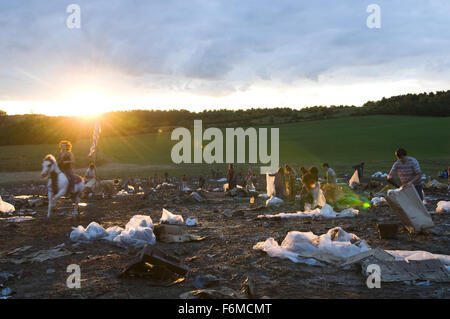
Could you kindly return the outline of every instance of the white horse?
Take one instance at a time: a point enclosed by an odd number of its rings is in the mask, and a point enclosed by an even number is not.
[[[47,185],[48,191],[48,213],[47,217],[50,217],[53,206],[54,203],[56,207],[57,200],[63,196],[72,195],[72,199],[75,204],[75,209],[73,215],[78,215],[78,209],[80,198],[80,196],[84,189],[84,182],[81,178],[81,181],[76,183],[73,188],[74,189],[72,193],[69,192],[69,180],[67,176],[59,168],[56,160],[53,155],[47,155],[44,159],[42,165],[42,170],[41,174],[42,178],[49,177]]]

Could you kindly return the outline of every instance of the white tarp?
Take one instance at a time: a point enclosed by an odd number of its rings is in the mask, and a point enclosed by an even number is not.
[[[74,228],[70,235],[70,239],[75,242],[89,242],[93,240],[103,239],[112,242],[121,247],[128,248],[128,247],[139,248],[147,244],[155,244],[156,238],[153,232],[154,227],[151,219],[149,216],[141,215],[135,215],[130,220],[124,229],[117,226],[110,227],[106,230],[96,222],[91,222],[86,229],[82,226]]]
[[[162,215],[161,220],[160,218],[160,223],[175,224],[180,224],[180,225],[184,223],[184,220],[182,216],[174,214],[167,210],[163,208]]]
[[[353,208],[349,208],[344,210],[340,212],[335,212],[330,205],[326,204],[324,207],[302,212],[301,211],[294,213],[281,213],[273,215],[260,215],[256,218],[269,218],[267,219],[276,218],[287,218],[285,219],[294,218],[318,217],[328,218],[330,219],[335,218],[356,217],[358,215],[359,211]]]
[[[0,195],[0,213],[11,213],[15,212],[15,207],[11,204],[3,201]]]
[[[197,220],[192,218],[191,220],[191,218],[187,218],[185,222],[187,226],[195,226],[197,224]]]
[[[349,187],[352,188],[353,188],[360,183],[359,176],[358,177],[358,172],[356,169],[350,180],[349,181]]]
[[[323,265],[315,259],[311,258],[305,258],[298,255],[305,252],[320,252],[329,254],[337,257],[346,258],[370,250],[366,242],[353,234],[345,232],[342,228],[337,227],[329,230],[326,234],[318,236],[310,232],[303,232],[293,231],[289,232],[283,241],[280,247],[274,238],[270,238],[263,242],[258,242],[252,249],[266,251],[269,256],[288,259],[296,263],[305,263],[311,265]]]
[[[447,212],[445,213],[450,213],[450,201],[441,201],[439,202],[438,202],[436,210],[437,213],[442,213]]]
[[[407,187],[388,191],[386,199],[391,209],[395,211],[409,232],[417,231],[421,231],[422,229],[429,228],[434,226],[430,213],[428,212],[413,186]]]

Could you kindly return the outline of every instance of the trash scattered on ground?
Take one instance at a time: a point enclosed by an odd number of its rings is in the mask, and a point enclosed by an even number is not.
[[[415,281],[419,281],[450,282],[450,272],[446,270],[444,264],[438,259],[423,260],[397,261],[384,261],[376,260],[376,261],[368,259],[362,262],[363,275],[364,273],[368,277],[367,267],[371,264],[377,264],[380,268],[381,282]]]
[[[12,216],[14,217],[0,218],[0,221],[11,222],[17,223],[18,222],[29,221],[35,219],[31,216]]]
[[[323,266],[312,254],[310,257],[302,257],[301,254],[311,252],[331,255],[330,258],[334,256],[338,257],[347,258],[370,249],[365,241],[353,234],[345,232],[342,228],[337,227],[329,230],[325,235],[317,236],[311,232],[304,232],[292,231],[288,233],[280,247],[274,238],[270,238],[263,242],[259,242],[252,249],[265,251],[271,257],[286,258],[296,263],[303,263],[315,266]]]
[[[244,299],[245,297],[241,293],[237,292],[230,288],[226,287],[222,287],[214,289],[203,289],[195,290],[184,293],[179,296],[180,299]]]
[[[246,295],[247,295],[248,298],[252,299],[256,299],[257,297],[257,286],[255,282],[252,278],[247,277],[244,282],[243,285],[241,292],[242,293]]]
[[[373,197],[371,201],[371,205],[376,206],[374,207],[379,207],[387,205],[387,202],[385,198],[383,197]]]
[[[196,192],[193,192],[189,195],[188,200],[191,201],[201,203],[206,201],[203,197]]]
[[[160,218],[160,223],[175,224],[182,225],[184,222],[183,216],[174,214],[167,210],[163,208],[162,215],[161,220]]]
[[[15,276],[9,273],[0,273],[0,288],[4,287],[5,285],[8,281],[10,279],[14,277]]]
[[[280,206],[284,201],[281,199],[277,197],[271,196],[266,202],[266,207],[276,206]]]
[[[188,234],[184,226],[178,225],[159,224],[155,226],[154,233],[158,241],[168,243],[178,243],[204,240],[207,237],[201,237],[196,235]]]
[[[207,275],[203,276],[198,276],[194,278],[192,282],[194,287],[197,289],[209,288],[211,287],[218,286],[221,282],[222,280],[212,275]]]
[[[423,204],[413,186],[393,190],[389,190],[386,199],[390,207],[398,216],[406,228],[410,233],[417,232],[427,228],[430,228],[434,226],[431,216]]]
[[[184,281],[189,269],[181,263],[178,259],[151,245],[145,245],[142,249],[119,275],[119,278],[130,277],[140,277],[148,279],[153,286],[170,286]]]
[[[375,178],[387,178],[388,174],[387,173],[383,173],[379,171],[377,172],[371,175],[373,176],[370,177]]]
[[[13,292],[12,292],[11,288],[5,288],[1,290],[1,299],[7,299],[11,296]]]
[[[70,239],[75,242],[89,242],[93,240],[102,239],[112,242],[123,248],[138,248],[142,247],[146,244],[153,244],[157,241],[153,232],[154,227],[150,217],[143,215],[134,215],[126,225],[124,229],[117,226],[110,227],[106,230],[97,223],[92,221],[86,229],[81,226],[74,228],[70,235]]]
[[[335,212],[330,205],[326,204],[323,208],[317,208],[313,210],[303,212],[291,213],[281,213],[273,215],[260,215],[256,218],[265,218],[269,219],[276,218],[283,218],[285,219],[292,218],[319,217],[328,218],[340,218],[355,217],[358,215],[359,211],[353,208],[349,208],[344,210],[340,212]]]
[[[15,212],[15,207],[11,204],[3,201],[1,195],[0,197],[0,213],[11,213]]]
[[[377,229],[379,234],[379,238],[382,239],[396,239],[399,226],[399,224],[395,223],[378,223],[377,225]]]
[[[192,218],[187,218],[185,222],[187,226],[193,226],[197,225],[197,220]]]
[[[450,213],[450,201],[439,201],[437,204],[436,212],[439,213]]]
[[[41,262],[66,256],[72,254],[72,252],[67,250],[61,250],[61,248],[54,248],[46,250],[41,250],[33,254],[27,256],[28,259],[33,262]]]

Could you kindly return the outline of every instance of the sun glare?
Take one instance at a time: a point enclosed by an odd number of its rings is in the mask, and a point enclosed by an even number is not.
[[[109,103],[105,96],[101,93],[96,91],[80,91],[70,96],[65,102],[65,107],[70,108],[65,111],[73,115],[81,116],[90,118],[95,117],[99,115],[108,111],[108,107]]]

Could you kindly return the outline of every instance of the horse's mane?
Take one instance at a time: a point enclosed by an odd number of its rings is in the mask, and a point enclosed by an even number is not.
[[[56,163],[56,160],[54,156],[50,154],[49,154],[47,155],[46,155],[43,161],[49,161],[53,163]]]

